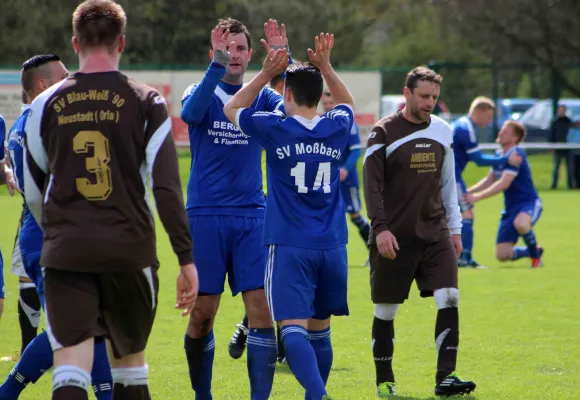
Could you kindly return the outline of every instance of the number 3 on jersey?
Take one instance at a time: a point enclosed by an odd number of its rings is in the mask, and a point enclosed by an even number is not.
[[[85,178],[76,178],[76,184],[77,190],[89,201],[106,200],[112,191],[112,178],[111,171],[108,165],[110,160],[109,141],[100,131],[79,131],[73,140],[73,149],[75,153],[84,154],[89,153],[89,150],[92,146],[94,153],[92,157],[87,157],[85,162],[87,171],[95,175],[96,183],[91,183],[89,179]]]
[[[331,191],[330,183],[331,175],[331,163],[329,162],[318,163],[318,169],[312,190],[317,191],[322,187],[324,193],[330,193]],[[305,178],[306,174],[306,162],[298,162],[296,166],[290,170],[290,174],[295,178],[295,184],[297,187],[298,193],[308,193],[309,189],[306,186]]]

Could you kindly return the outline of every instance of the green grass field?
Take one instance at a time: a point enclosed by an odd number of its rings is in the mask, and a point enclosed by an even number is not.
[[[501,196],[479,203],[476,208],[474,255],[479,262],[488,265],[488,270],[460,270],[460,326],[461,334],[458,370],[460,376],[475,380],[479,386],[471,398],[480,400],[495,399],[580,399],[580,342],[580,314],[577,310],[579,271],[577,230],[580,225],[580,193],[562,190],[548,191],[552,160],[546,156],[536,156],[531,159],[536,184],[540,189],[545,211],[535,230],[539,241],[546,249],[544,269],[530,270],[528,261],[500,264],[494,260],[494,241],[502,203]],[[350,280],[349,285],[350,317],[335,319],[333,325],[334,363],[327,390],[337,399],[360,400],[375,398],[374,371],[370,342],[373,308],[369,296],[368,269],[360,264],[366,260],[365,247],[353,227],[349,226],[351,235],[349,247]],[[154,399],[194,399],[189,381],[183,348],[183,338],[186,322],[174,308],[175,280],[178,267],[165,233],[160,228],[158,249],[162,266],[160,272],[161,288],[157,318],[149,343],[147,356],[150,367],[150,385]],[[400,309],[396,322],[396,342],[394,364],[398,392],[402,399],[432,399],[435,362],[434,327],[436,308],[433,299],[420,299],[414,287],[410,300]],[[249,399],[249,387],[244,358],[235,361],[228,357],[227,342],[244,313],[240,297],[233,298],[225,292],[216,324],[216,353],[213,384],[214,399]],[[22,199],[9,197],[2,187],[0,198],[0,244],[5,259],[6,301],[0,328],[0,356],[9,356],[21,346],[17,317],[17,280],[9,271],[10,254]],[[303,391],[286,366],[278,366],[272,399],[303,399]],[[21,399],[50,399],[51,378],[49,374],[26,390]],[[469,168],[467,182],[472,183],[487,173],[486,169]],[[0,362],[0,379],[9,374],[14,362]],[[189,157],[181,156],[182,177],[188,176]]]

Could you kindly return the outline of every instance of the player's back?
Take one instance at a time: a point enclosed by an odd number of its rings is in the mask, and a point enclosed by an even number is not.
[[[351,128],[348,123],[337,123],[335,117],[341,117],[352,122],[352,110],[346,106],[341,106],[312,120],[307,120],[298,116],[281,119],[277,126],[268,137],[272,142],[266,144],[268,189],[265,228],[265,244],[281,244],[303,248],[324,249],[340,247],[347,243],[347,231],[344,204],[340,190],[339,169]]]
[[[523,158],[521,163],[517,168],[509,164],[493,168],[498,180],[504,171],[511,174],[515,175],[513,182],[504,192],[504,206],[506,210],[519,206],[524,203],[536,201],[539,197],[533,181],[531,168],[524,150],[516,146],[503,153],[500,149],[495,153],[500,156],[509,156],[512,152],[516,152]]]
[[[163,100],[153,89],[129,79],[118,71],[88,74],[77,73],[41,94],[33,104],[26,128],[30,148],[31,128],[39,126],[43,146],[46,151],[49,180],[45,183],[44,208],[42,224],[45,234],[42,263],[48,267],[102,272],[123,270],[128,268],[141,269],[156,262],[154,221],[148,202],[146,175],[171,127]]]
[[[466,166],[469,161],[469,154],[478,150],[479,150],[477,139],[476,131],[472,121],[466,115],[454,122],[452,126],[453,132],[453,145],[455,164],[456,179],[461,179],[461,175]]]

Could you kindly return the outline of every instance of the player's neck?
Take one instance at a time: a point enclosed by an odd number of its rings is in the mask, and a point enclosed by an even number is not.
[[[402,109],[402,114],[405,119],[410,122],[414,124],[418,124],[419,125],[428,122],[428,120],[420,120],[414,116],[410,109],[406,107],[404,107],[403,111]]]
[[[79,55],[79,72],[84,73],[94,73],[103,72],[118,71],[120,58],[119,56],[110,54],[109,52],[102,50],[104,51],[96,51],[85,54]]]
[[[317,115],[317,110],[318,109],[305,106],[301,106],[293,105],[295,106],[291,108],[291,111],[288,110],[288,115],[291,116],[299,116],[305,119],[309,120],[313,120]]]
[[[227,73],[226,73],[222,79],[222,81],[228,84],[233,85],[242,85],[243,83],[243,75],[231,75]]]
[[[517,146],[517,144],[510,144],[502,146],[502,149],[504,154],[508,152],[513,148]]]

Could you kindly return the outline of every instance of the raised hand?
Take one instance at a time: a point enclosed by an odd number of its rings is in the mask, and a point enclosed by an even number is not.
[[[213,61],[227,68],[229,64],[230,59],[230,55],[228,51],[228,45],[229,29],[223,32],[221,27],[217,26],[212,30],[211,35],[211,42],[213,53]]]
[[[330,56],[334,43],[334,34],[322,33],[319,36],[315,37],[315,51],[309,48],[307,51],[311,63],[321,70],[327,68],[325,67],[330,67]]]
[[[270,19],[267,23],[264,24],[264,30],[266,38],[261,40],[262,45],[268,54],[271,49],[276,50],[283,48],[288,49],[288,42],[286,34],[286,29],[284,24],[281,24],[281,27],[278,26],[278,22],[274,19]]]
[[[272,49],[269,51],[263,63],[262,72],[268,76],[272,78],[284,72],[288,66],[289,62],[289,54],[287,49],[283,48],[275,51]]]

